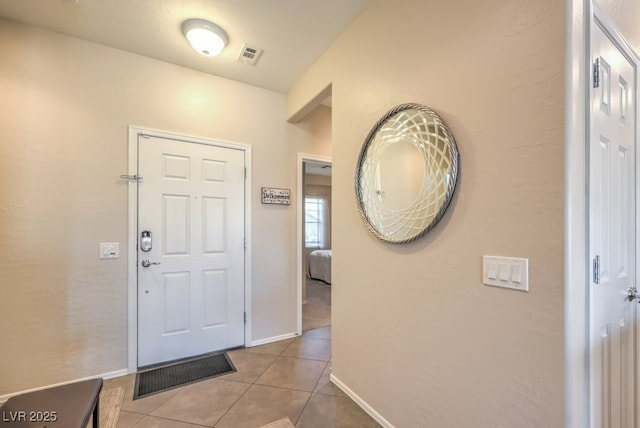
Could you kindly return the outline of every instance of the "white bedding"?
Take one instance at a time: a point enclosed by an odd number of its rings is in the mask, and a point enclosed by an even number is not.
[[[310,278],[317,279],[325,282],[331,285],[331,262],[332,250],[314,250],[309,254],[308,261],[308,271]]]

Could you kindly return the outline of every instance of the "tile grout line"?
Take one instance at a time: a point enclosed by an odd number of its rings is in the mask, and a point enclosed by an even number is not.
[[[299,422],[308,406],[308,405],[314,394],[315,389],[317,388],[318,384],[331,360],[326,361],[324,367],[309,394],[309,396],[306,401],[295,422],[293,422],[296,427]],[[315,361],[324,361],[322,360],[315,360],[302,358],[298,358],[299,359]],[[291,343],[283,352],[283,354],[291,345]],[[304,337],[304,330],[300,338]],[[291,357],[294,358],[298,357]]]
[[[262,386],[259,384],[255,384],[258,380],[278,359],[281,355],[290,345],[289,345],[279,354],[270,354],[270,356],[275,356],[272,362],[262,371],[260,375],[257,376],[255,380],[250,383],[250,385],[226,411],[222,415],[218,420],[214,423],[213,428],[215,428],[218,423],[229,413],[231,409],[235,407],[240,400],[244,397],[253,386],[257,385]],[[248,382],[239,382],[242,383],[248,384]],[[262,355],[269,355],[267,354],[259,354]],[[231,382],[235,381],[229,380]],[[246,347],[243,349],[247,349]]]
[[[302,417],[302,416],[306,410],[310,401],[314,395],[315,391],[327,368],[331,363],[331,358],[329,358],[324,367],[310,394],[303,407],[301,412],[294,424],[294,425],[298,426],[297,425]],[[327,341],[331,342],[331,338]],[[329,346],[332,346],[332,342],[331,345]],[[328,327],[331,328],[331,326]],[[304,331],[303,334],[304,336]]]
[[[159,416],[148,414],[149,415],[144,415],[144,418],[143,418],[135,424],[134,424],[132,428],[134,428],[138,425],[141,424],[144,419],[148,417],[153,418],[161,419],[167,421],[174,422],[178,422],[182,424],[186,424],[195,426],[199,427],[212,428],[211,426],[207,425],[198,424],[198,423],[189,422],[177,419],[173,419],[161,416]]]
[[[297,425],[305,411],[309,403],[315,392],[314,392],[317,387],[319,382],[323,375],[327,367],[330,363],[330,361],[327,361],[324,368],[323,369],[320,376],[316,382],[309,396],[304,405],[300,414],[294,424],[295,425]]]

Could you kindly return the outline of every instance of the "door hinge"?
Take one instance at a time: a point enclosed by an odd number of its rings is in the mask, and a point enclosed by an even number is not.
[[[244,177],[246,180],[247,176],[247,169],[245,166],[244,171]]]
[[[245,325],[247,321],[247,314],[248,313],[244,312],[244,321]]]
[[[600,283],[600,256],[598,255],[597,254],[593,260],[593,281],[596,285]]]
[[[246,251],[247,247],[247,238],[244,238],[244,248]]]
[[[597,57],[593,65],[593,88],[598,88],[600,85],[600,59],[598,58]]]

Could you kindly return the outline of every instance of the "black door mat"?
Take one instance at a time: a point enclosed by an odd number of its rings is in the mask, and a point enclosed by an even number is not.
[[[226,353],[218,353],[174,363],[170,365],[152,369],[137,373],[136,378],[134,392],[134,400],[168,390],[225,374],[236,372],[235,367]]]

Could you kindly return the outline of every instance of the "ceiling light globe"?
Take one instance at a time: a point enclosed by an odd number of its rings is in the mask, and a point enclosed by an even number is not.
[[[195,51],[203,55],[212,57],[220,54],[228,42],[228,38],[224,30],[215,24],[205,20],[199,19],[191,19],[184,22],[182,26],[182,31]]]

